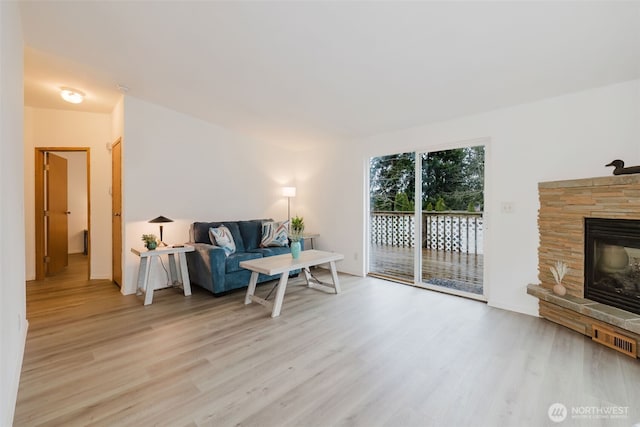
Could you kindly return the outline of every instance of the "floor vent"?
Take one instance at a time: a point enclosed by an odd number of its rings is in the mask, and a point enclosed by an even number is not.
[[[635,340],[595,324],[592,326],[593,334],[592,338],[593,340],[627,355],[636,358],[637,353],[636,348],[637,344]]]

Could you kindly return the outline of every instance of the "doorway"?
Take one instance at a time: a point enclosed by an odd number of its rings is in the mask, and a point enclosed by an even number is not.
[[[369,274],[374,276],[412,285],[482,300],[486,300],[483,280],[484,248],[485,141],[474,141],[475,143],[439,150],[419,152],[407,152],[371,158],[369,166]]]
[[[68,253],[80,253],[87,258],[87,279],[90,275],[90,149],[86,147],[37,147],[35,151],[35,194],[36,280],[42,280],[46,277],[63,271],[68,264]]]

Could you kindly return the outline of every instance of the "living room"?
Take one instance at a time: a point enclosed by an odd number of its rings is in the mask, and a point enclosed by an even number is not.
[[[487,138],[485,207],[487,216],[485,279],[489,306],[537,317],[538,300],[526,294],[526,284],[538,283],[538,182],[603,176],[612,174],[604,165],[617,157],[640,165],[640,70],[637,52],[637,28],[630,30],[629,22],[638,23],[637,6],[625,3],[635,14],[606,9],[609,14],[597,19],[599,3],[580,17],[592,19],[581,26],[599,24],[619,30],[604,50],[594,46],[599,35],[557,47],[557,52],[534,51],[520,56],[500,57],[497,63],[528,61],[539,64],[538,79],[518,81],[520,85],[508,86],[513,75],[508,66],[483,69],[487,72],[500,72],[503,98],[493,100],[494,87],[484,83],[482,72],[473,76],[488,102],[479,106],[472,98],[453,115],[438,112],[438,102],[413,113],[422,119],[407,118],[405,124],[383,127],[375,114],[363,118],[369,133],[328,132],[340,126],[333,124],[324,132],[304,132],[294,123],[287,129],[281,121],[271,127],[257,121],[245,133],[209,120],[204,107],[202,117],[184,112],[196,107],[179,104],[168,106],[135,95],[143,89],[132,85],[110,113],[63,112],[22,105],[22,65],[24,38],[18,6],[2,3],[2,12],[2,199],[2,258],[3,384],[3,402],[15,402],[17,369],[27,331],[23,280],[32,278],[31,202],[32,156],[34,146],[90,145],[97,167],[108,175],[110,159],[106,144],[123,137],[124,262],[122,294],[135,294],[138,259],[127,250],[139,245],[140,235],[156,228],[146,221],[162,214],[176,221],[164,229],[166,242],[187,242],[189,223],[198,220],[242,219],[286,216],[286,201],[279,192],[283,185],[295,184],[298,189],[292,212],[304,216],[308,228],[319,232],[318,247],[346,255],[338,267],[341,272],[359,277],[367,275],[366,180],[368,159],[373,156],[438,147],[453,147],[478,138]],[[110,223],[108,180],[94,180],[92,231],[92,271],[96,280],[110,277],[109,237]],[[58,134],[89,115],[102,124],[100,134],[90,144],[58,137],[55,144],[46,139],[49,129],[58,129]],[[589,52],[572,63],[551,61],[581,54],[564,50],[580,46]],[[558,42],[586,34],[578,28],[560,34]],[[520,86],[522,98],[514,100],[503,95]],[[452,98],[457,86],[472,77],[453,77]],[[401,70],[400,65],[380,60],[378,66]],[[166,91],[181,91],[183,82],[177,81]],[[308,104],[326,103],[319,92]],[[549,76],[564,76],[562,88]],[[501,206],[508,201],[514,210],[503,213]],[[24,140],[24,149],[8,141]],[[28,131],[38,126],[38,130],[30,140]],[[254,128],[263,131],[264,138],[256,137]],[[461,68],[473,65],[464,61],[455,64]],[[366,101],[357,106],[366,115]],[[390,104],[388,110],[401,109],[402,105]],[[450,101],[439,99],[444,111]],[[306,131],[319,123],[306,122]],[[623,39],[630,44],[615,45]],[[386,81],[393,87],[395,77]],[[20,272],[15,265],[26,265]],[[15,206],[25,206],[17,213]]]

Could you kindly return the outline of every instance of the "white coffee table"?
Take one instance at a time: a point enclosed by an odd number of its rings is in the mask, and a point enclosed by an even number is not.
[[[245,304],[255,302],[268,307],[272,307],[271,317],[279,317],[281,310],[289,274],[291,270],[302,269],[309,287],[338,294],[340,291],[340,287],[335,262],[345,258],[342,254],[313,250],[301,251],[299,259],[293,259],[291,254],[286,254],[239,262],[240,267],[252,271],[250,280],[245,299]],[[260,273],[267,275],[281,274],[274,301],[268,301],[255,295],[257,280]],[[329,263],[333,284],[328,284],[314,281],[309,271],[309,267]]]

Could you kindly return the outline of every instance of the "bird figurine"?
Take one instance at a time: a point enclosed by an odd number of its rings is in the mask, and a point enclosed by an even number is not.
[[[640,166],[624,167],[624,161],[617,159],[604,166],[614,166],[613,175],[633,174],[640,173]]]

